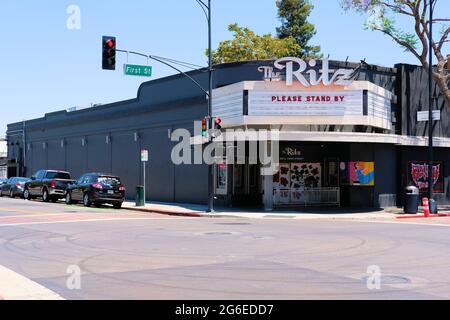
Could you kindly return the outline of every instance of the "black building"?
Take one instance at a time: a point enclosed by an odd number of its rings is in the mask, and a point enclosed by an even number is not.
[[[428,111],[427,76],[422,67],[400,64],[392,68],[324,60],[309,64],[293,57],[277,60],[234,63],[214,66],[213,116],[221,117],[224,129],[240,129],[224,135],[235,149],[241,140],[261,140],[249,137],[250,131],[276,130],[279,138],[278,150],[281,170],[271,175],[261,175],[263,166],[259,160],[252,164],[249,142],[240,160],[236,154],[217,160],[215,167],[216,198],[217,204],[263,206],[269,209],[275,206],[334,205],[357,207],[382,207],[402,204],[403,188],[414,183],[425,193],[427,189],[427,122],[419,122],[417,111]],[[193,124],[206,116],[207,102],[205,95],[188,79],[179,74],[141,84],[136,99],[71,112],[63,111],[47,114],[42,118],[8,125],[7,135],[9,164],[20,175],[30,175],[42,168],[69,170],[75,179],[86,172],[99,171],[120,175],[127,186],[127,197],[133,198],[135,186],[143,183],[140,150],[149,149],[149,161],[147,165],[147,200],[195,203],[207,203],[207,166],[203,164],[173,164],[171,154],[178,141],[172,141],[171,136],[178,128],[188,129],[192,137],[199,135]],[[439,95],[434,108],[441,110],[441,120],[433,123],[436,162],[434,171],[436,199],[442,204],[450,204],[450,110]],[[203,69],[188,73],[206,88],[208,76]],[[199,146],[195,137],[191,141],[193,154]],[[269,141],[267,145],[271,146],[278,141]]]

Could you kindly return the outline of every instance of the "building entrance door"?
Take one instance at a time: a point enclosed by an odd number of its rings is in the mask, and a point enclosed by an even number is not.
[[[260,167],[258,164],[234,164],[233,169],[233,205],[238,206],[261,206],[262,204],[261,182]]]

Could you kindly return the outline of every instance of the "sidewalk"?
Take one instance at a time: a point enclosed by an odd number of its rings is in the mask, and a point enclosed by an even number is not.
[[[402,208],[393,207],[382,209],[352,209],[330,208],[321,209],[315,208],[308,208],[297,210],[279,210],[267,211],[255,209],[239,208],[216,208],[214,214],[206,213],[207,207],[204,205],[171,203],[151,202],[147,202],[145,207],[136,207],[134,202],[123,202],[123,209],[144,212],[158,213],[167,215],[193,217],[203,217],[220,218],[229,217],[253,219],[258,218],[283,218],[306,219],[392,219],[398,216],[404,216]],[[439,213],[450,213],[450,206],[440,207]],[[419,213],[423,212],[420,207]]]

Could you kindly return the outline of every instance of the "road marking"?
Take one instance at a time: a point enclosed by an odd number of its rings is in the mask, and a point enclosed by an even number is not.
[[[427,223],[411,222],[406,222],[395,220],[397,221],[385,221],[367,220],[342,220],[344,221],[348,221],[366,223],[371,223],[388,224],[392,224],[411,225],[429,226],[446,227],[450,227],[450,224]]]
[[[168,217],[170,218],[121,218],[91,219],[70,220],[64,221],[56,221],[34,222],[22,222],[16,223],[0,224],[0,227],[23,226],[26,225],[34,225],[57,224],[69,223],[96,222],[103,222],[118,221],[141,220],[171,220],[175,219],[172,217]],[[177,218],[180,219],[193,219],[188,217],[187,217],[185,218]]]
[[[60,295],[41,285],[9,269],[0,265],[0,296],[6,300],[65,300]]]
[[[67,213],[56,213],[52,214],[41,214],[23,215],[14,215],[4,216],[0,216],[0,220],[4,219],[19,218],[36,218],[54,216],[68,216],[71,214]]]
[[[5,212],[20,213],[33,214],[40,214],[40,213],[44,214],[47,212],[41,212],[29,210],[25,210],[12,208],[0,208],[0,211]]]

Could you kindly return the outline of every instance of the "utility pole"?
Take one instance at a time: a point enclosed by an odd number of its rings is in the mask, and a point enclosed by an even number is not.
[[[212,109],[212,102],[213,80],[212,51],[212,37],[211,0],[208,0],[208,43],[209,75],[209,85],[208,106],[208,110],[207,114],[209,123],[209,129],[213,128]],[[211,213],[214,212],[214,192],[213,165],[208,163],[208,207],[207,212]],[[211,138],[208,135],[209,144]]]
[[[433,155],[433,92],[432,88],[433,76],[433,39],[432,33],[433,27],[433,0],[430,0],[429,5],[429,17],[430,21],[429,32],[429,91],[429,119],[428,123],[429,135],[429,146],[428,151],[429,155],[428,174],[428,195],[430,201],[433,197],[434,186],[433,167],[434,162]]]

